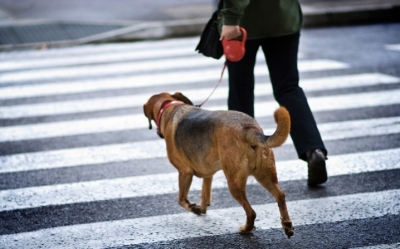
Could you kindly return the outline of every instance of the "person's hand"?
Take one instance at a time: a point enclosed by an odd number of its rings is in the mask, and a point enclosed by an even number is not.
[[[224,25],[223,24],[220,38],[221,42],[225,37],[225,39],[230,40],[238,37],[242,34],[238,25],[234,26],[235,25]]]

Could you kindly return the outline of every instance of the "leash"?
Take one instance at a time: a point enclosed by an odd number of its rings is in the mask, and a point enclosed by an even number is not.
[[[234,62],[240,61],[244,56],[245,54],[245,45],[247,38],[247,32],[243,27],[239,27],[242,34],[242,36],[241,40],[236,40],[234,39],[230,40],[224,39],[222,40],[223,52],[226,58],[226,60],[223,66],[221,73],[220,78],[217,84],[214,88],[211,93],[201,104],[197,105],[194,106],[197,107],[202,107],[208,100],[215,91],[216,89],[219,85],[221,83],[224,72],[227,66],[227,60]],[[222,2],[221,0],[220,3]]]
[[[197,105],[194,106],[196,107],[202,107],[209,99],[215,91],[220,84],[222,80],[224,73],[225,70],[227,66],[227,62],[225,60],[225,62],[222,69],[220,76],[220,78],[218,82],[212,91],[209,95],[201,104]]]

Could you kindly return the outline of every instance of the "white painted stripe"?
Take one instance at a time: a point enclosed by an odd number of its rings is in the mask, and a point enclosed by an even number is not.
[[[158,140],[154,141],[147,141],[130,143],[96,146],[48,151],[44,152],[35,152],[3,156],[0,156],[0,173],[23,171],[28,170],[47,169],[65,167],[74,167],[74,166],[126,161],[144,158],[149,158],[149,154],[153,158],[162,157],[166,157],[165,144]]]
[[[391,45],[386,45],[385,47],[387,50],[400,51],[400,44],[389,44]]]
[[[128,61],[156,60],[167,57],[181,57],[186,56],[196,58],[202,56],[195,52],[193,48],[195,44],[186,44],[182,46],[166,48],[154,46],[147,49],[137,49],[110,51],[104,51],[93,54],[86,54],[78,56],[74,55],[75,56],[50,57],[31,59],[26,59],[6,60],[0,61],[0,71],[35,69],[50,67],[52,68],[56,67],[75,66],[87,64],[107,64]],[[264,57],[262,53],[257,53],[257,61],[265,61]],[[222,64],[223,59],[219,60]],[[205,57],[201,57],[205,60]],[[208,60],[212,60],[209,57]]]
[[[186,84],[193,84],[206,81],[213,81],[217,82],[223,66],[222,66],[209,69],[190,71],[169,72],[158,74],[118,77],[95,80],[81,80],[64,83],[57,82],[55,83],[5,87],[0,88],[0,99],[7,99],[28,97],[47,96],[61,94],[83,93],[88,92],[97,91],[112,90],[130,88],[135,88],[151,86],[166,86]],[[265,66],[256,66],[255,69],[260,76],[268,75]],[[228,75],[224,74],[224,79],[226,79]]]
[[[137,115],[130,115],[122,116],[69,121],[57,122],[41,124],[35,124],[4,127],[0,127],[0,142],[5,142],[25,140],[58,137],[72,136],[77,135],[90,134],[147,128],[149,124],[142,113]],[[374,136],[379,135],[400,133],[400,117],[385,118],[362,120],[322,124],[318,125],[319,129],[324,140],[330,140],[364,136]],[[271,135],[275,128],[270,128],[264,132]],[[262,123],[261,125],[265,130],[266,128]],[[292,142],[290,139],[288,142]]]
[[[103,222],[59,227],[23,233],[0,236],[0,242],[10,248],[102,248],[125,246],[143,243],[151,243],[197,237],[212,236],[237,233],[238,228],[245,220],[244,210],[240,207],[221,209],[209,210],[205,216],[197,216],[187,212],[178,214]],[[348,195],[307,200],[291,201],[287,202],[288,209],[294,226],[298,226],[327,223],[331,223],[349,220],[364,219],[389,215],[398,215],[400,211],[400,205],[395,201],[400,199],[400,190],[389,190],[379,192]],[[261,205],[252,205],[257,215],[256,225],[258,229],[281,229],[279,214],[276,203]]]
[[[134,129],[139,129],[148,127],[148,123],[143,114],[141,115],[130,115],[113,117],[88,119],[84,120],[59,122],[40,124],[24,125],[18,126],[0,127],[0,142],[5,142],[34,139],[71,136],[75,135],[92,134],[97,133],[118,131]]]
[[[145,95],[138,95],[138,100],[130,96],[114,97],[73,101],[57,102],[53,103],[20,105],[14,106],[0,107],[0,117],[5,119],[56,115],[111,110],[121,108],[130,108],[142,106],[147,100],[143,101]],[[308,98],[309,105],[313,111],[318,111],[335,110],[353,108],[359,108],[371,106],[376,106],[398,104],[400,103],[400,90],[389,90],[370,93],[363,93],[347,95],[340,95]],[[269,116],[278,105],[274,100],[267,102],[261,102],[255,103],[255,111],[256,117]],[[225,105],[221,106],[213,106],[209,107],[207,102],[203,109],[216,110],[223,110],[228,108]]]
[[[178,193],[177,173],[169,173],[167,174],[160,174],[102,180],[35,187],[7,190],[0,191],[0,211],[30,208],[45,206],[108,200],[112,199],[127,198],[155,195]],[[399,157],[400,149],[395,149],[335,156],[330,156],[327,165],[328,174],[332,176],[384,170],[396,169],[400,168],[400,162]],[[306,163],[299,160],[291,160],[289,161],[277,161],[277,167],[278,177],[280,182],[287,181],[307,179]],[[226,188],[227,184],[223,172],[220,171],[215,174],[213,182],[213,188]],[[191,190],[201,190],[201,179],[194,177]],[[87,156],[76,154],[74,159],[78,165]],[[249,178],[248,184],[257,184],[254,178]],[[108,153],[104,152],[104,157],[109,157]],[[48,159],[54,162],[52,157]],[[48,160],[44,157],[43,161]],[[28,169],[31,166],[26,165]],[[131,154],[135,154],[134,150]]]
[[[188,45],[197,45],[199,38],[197,37],[176,38],[164,40],[141,41],[126,43],[118,43],[96,44],[85,44],[77,46],[66,47],[58,48],[51,48],[44,50],[21,50],[5,51],[0,54],[0,59],[8,60],[11,59],[22,59],[41,58],[50,56],[55,57],[59,56],[62,57],[66,55],[80,55],[98,53],[103,53],[124,51],[134,49],[149,50],[161,48],[178,47]],[[194,52],[194,46],[193,49]]]
[[[355,247],[351,249],[387,249],[400,248],[400,243],[395,243],[391,244],[383,244],[371,246],[359,247]]]
[[[9,62],[20,61],[25,61],[29,60],[34,61],[39,61],[43,59],[51,58],[56,59],[60,58],[77,57],[84,58],[93,55],[109,55],[115,53],[122,54],[126,52],[150,50],[159,50],[159,51],[178,48],[185,48],[190,54],[198,54],[195,50],[200,37],[193,37],[191,38],[179,38],[164,40],[160,40],[126,43],[97,44],[81,45],[73,47],[53,48],[45,50],[25,50],[3,51],[0,55],[0,60]],[[305,57],[303,53],[299,52],[298,57],[301,58]]]
[[[318,127],[323,138],[323,140],[335,140],[348,138],[363,137],[375,136],[382,135],[395,134],[400,133],[400,117],[393,117],[389,118],[382,118],[363,120],[355,120],[349,121],[328,123],[318,124]],[[272,134],[273,130],[271,130],[268,134]]]
[[[336,122],[318,124],[318,128],[322,137],[324,141],[330,141],[349,138],[366,137],[385,135],[396,134],[400,133],[400,117],[392,117],[388,118],[382,118],[362,120],[355,120]],[[276,128],[266,127],[262,124],[261,125],[265,134],[272,134]],[[285,144],[293,144],[293,142],[290,137],[289,137]]]
[[[388,75],[377,73],[364,73],[366,74],[344,75],[327,77],[310,79],[300,80],[300,85],[305,91],[326,90],[336,89],[343,88],[348,88],[364,86],[369,86],[379,84],[387,84],[400,83],[400,78]]]
[[[149,61],[144,61],[124,63],[115,63],[107,65],[79,66],[75,67],[41,69],[37,69],[28,71],[4,73],[0,74],[0,84],[8,83],[18,81],[29,81],[50,80],[76,77],[90,77],[111,74],[115,75],[129,73],[129,74],[147,72],[147,73],[156,74],[158,70],[180,70],[180,74],[186,71],[183,69],[190,69],[194,70],[198,67],[206,66],[222,68],[223,61],[215,60],[199,55],[195,57],[167,59],[160,59]],[[312,60],[308,61],[299,62],[299,70],[304,71],[314,71],[330,69],[339,69],[348,68],[347,64],[330,60]],[[261,70],[266,71],[268,70],[264,64]]]
[[[194,37],[192,38],[180,38],[163,40],[126,43],[95,44],[83,45],[69,47],[57,48],[52,48],[45,50],[23,50],[5,51],[0,54],[0,60],[24,60],[46,58],[51,57],[53,58],[71,56],[85,56],[89,54],[98,54],[118,52],[134,50],[142,50],[159,49],[161,48],[166,49],[185,46],[192,46],[192,50],[195,54],[194,50],[199,38]]]
[[[112,80],[82,81],[67,83],[55,83],[32,85],[13,86],[0,88],[0,99],[8,99],[34,97],[69,94],[76,93],[83,93],[96,91],[124,89],[137,87],[135,80],[129,77],[125,79]],[[324,90],[340,88],[347,88],[361,86],[368,86],[378,84],[391,84],[400,82],[400,78],[388,75],[377,73],[364,73],[366,74],[346,75],[301,80],[300,85],[305,90]],[[216,75],[218,74],[216,70],[207,70],[201,74],[203,77],[197,77],[200,75],[186,75],[187,79],[175,83],[179,84],[183,84],[197,83],[201,80],[211,80],[210,75],[217,81]],[[272,93],[271,86],[265,86],[265,83],[256,83],[255,95]],[[220,86],[213,95],[214,99],[220,96],[226,97],[227,88]],[[208,88],[202,90],[202,94],[191,94],[185,91],[185,94],[189,96],[206,96],[212,89]],[[204,79],[204,76],[209,77]],[[154,86],[154,83],[149,84]],[[218,92],[224,94],[218,94]]]
[[[308,102],[313,112],[319,111],[340,110],[352,108],[358,108],[391,105],[400,103],[400,90],[391,90],[389,91],[383,91],[371,93],[365,93],[346,95],[338,95],[326,97],[318,97],[308,98]],[[260,117],[269,115],[278,105],[274,102],[260,102],[255,104],[255,113],[256,117]],[[212,107],[208,108],[205,106],[206,109],[215,110],[221,109],[221,107]]]
[[[370,107],[390,105],[394,104],[398,104],[400,100],[400,90],[390,90],[386,91],[370,93],[352,94],[353,100],[350,95],[344,96],[335,96],[325,97],[309,98],[309,104],[313,111],[322,111],[355,108]],[[262,113],[262,109],[260,105],[258,113]],[[383,96],[388,94],[392,93],[391,95],[387,96],[383,99]],[[360,104],[362,101],[363,105],[356,104],[357,100]]]
[[[165,49],[142,50],[114,51],[107,53],[79,56],[65,56],[57,58],[40,58],[28,60],[9,60],[0,62],[0,71],[18,70],[48,67],[56,67],[73,66],[86,64],[112,63],[130,60],[134,61],[137,60],[145,60],[153,59],[157,60],[164,57],[197,56],[192,47],[184,46],[186,47],[181,47]]]
[[[114,63],[106,65],[90,65],[71,67],[60,68],[38,69],[26,71],[9,72],[5,72],[0,75],[0,83],[8,83],[18,81],[28,81],[51,80],[55,78],[61,79],[65,79],[79,77],[90,77],[111,74],[116,75],[129,73],[131,74],[145,72],[149,73],[156,72],[159,70],[166,70],[185,69],[206,66],[220,66],[224,63],[221,61],[213,60],[199,55],[195,57],[178,58],[158,59],[149,61],[127,62]]]

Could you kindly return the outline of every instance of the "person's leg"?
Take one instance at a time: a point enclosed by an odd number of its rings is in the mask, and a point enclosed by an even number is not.
[[[263,39],[262,46],[269,70],[272,85],[275,98],[279,104],[287,108],[291,117],[291,136],[295,146],[299,158],[308,161],[309,171],[309,185],[315,185],[325,182],[327,178],[325,166],[325,159],[327,152],[319,132],[305,95],[301,87],[299,87],[299,75],[297,65],[297,57],[300,33],[292,34],[293,35]]]
[[[275,99],[281,105],[287,108],[291,116],[292,125],[291,130],[291,135],[299,157],[304,160],[307,160],[306,152],[315,149],[322,149],[326,151],[305,95],[301,87],[299,87],[299,75],[297,65],[297,58],[299,39],[299,33],[295,34],[280,37],[268,38],[263,40],[262,46],[268,66]]]
[[[256,59],[256,55],[259,47],[259,43],[258,40],[248,40],[245,47],[246,51],[244,56],[241,60],[237,62],[233,62],[227,61],[227,64],[229,76],[229,83],[228,106],[228,110],[234,110],[243,112],[253,117],[254,117],[254,67]]]

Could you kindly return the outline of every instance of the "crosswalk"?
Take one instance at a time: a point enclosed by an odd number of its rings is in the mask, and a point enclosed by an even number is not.
[[[165,240],[176,240],[191,237],[199,237],[217,235],[236,232],[236,224],[240,224],[243,211],[241,207],[217,210],[208,212],[206,216],[200,218],[188,213],[170,215],[147,218],[142,218],[112,222],[105,222],[94,224],[76,225],[72,230],[69,226],[52,229],[47,229],[27,233],[24,237],[18,234],[9,236],[15,247],[23,248],[26,244],[25,236],[30,236],[29,246],[36,247],[47,244],[50,248],[59,247],[60,243],[59,238],[63,238],[62,243],[72,246],[78,244],[84,248],[97,248],[135,244],[148,243]],[[335,222],[350,219],[363,219],[373,217],[378,217],[393,214],[398,214],[400,210],[399,206],[392,205],[392,200],[400,198],[400,190],[392,190],[376,193],[349,195],[345,196],[322,198],[314,200],[305,200],[289,202],[288,206],[293,216],[298,217],[300,221],[297,225],[303,225],[315,223]],[[257,223],[260,229],[266,229],[279,228],[279,214],[276,210],[276,204],[268,204],[264,205],[254,205],[254,209],[261,217],[268,217]],[[197,232],[194,236],[187,233],[186,226],[190,226]],[[322,207],[324,215],[314,209],[316,205]],[[204,229],[210,223],[214,224],[212,230]],[[364,213],[356,212],[362,208]],[[333,215],[339,211],[342,215]]]
[[[195,103],[203,101],[214,88],[223,62],[203,57],[193,52],[198,37],[123,44],[92,45],[36,51],[0,52],[0,248],[177,248],[188,239],[212,239],[224,236],[236,236],[238,227],[244,220],[244,211],[230,196],[223,172],[216,173],[213,183],[213,203],[205,216],[198,217],[184,211],[176,202],[178,176],[166,157],[165,145],[148,126],[142,107],[151,95],[163,91],[181,91]],[[327,168],[330,179],[326,186],[316,190],[306,188],[307,171],[305,162],[296,159],[291,138],[284,145],[276,150],[278,178],[287,196],[288,208],[297,231],[289,243],[296,244],[296,235],[318,226],[334,226],[348,222],[358,226],[363,223],[400,216],[400,143],[400,114],[397,110],[400,105],[400,77],[393,74],[355,70],[348,63],[327,58],[312,58],[300,52],[299,67],[300,73],[315,73],[301,79],[301,86],[309,96],[308,101],[316,116],[321,134],[330,152]],[[248,179],[248,195],[257,213],[255,237],[280,229],[279,214],[275,203],[257,184],[253,178]],[[276,107],[263,58],[259,55],[255,71],[257,76],[255,114],[266,133],[271,133],[275,127],[271,114]],[[222,84],[203,108],[212,110],[226,109],[227,87],[225,74]],[[364,248],[397,247],[399,240],[389,243],[362,243],[352,247]],[[197,199],[201,189],[201,179],[194,178],[191,189],[191,198]],[[397,52],[400,44],[386,44],[382,49]],[[396,109],[385,114],[373,110]],[[379,176],[380,182],[365,182]],[[19,146],[24,151],[13,152]],[[342,146],[348,146],[348,150],[343,152]]]

